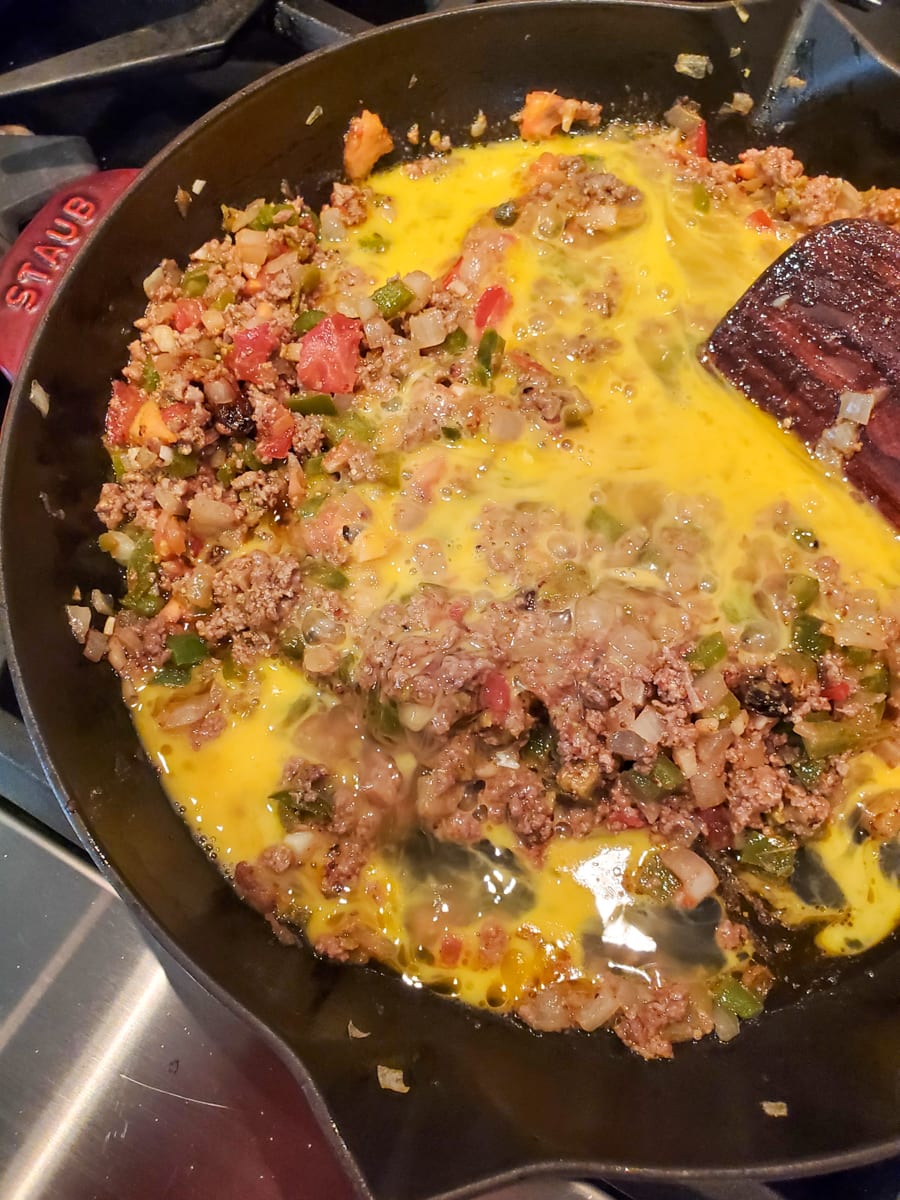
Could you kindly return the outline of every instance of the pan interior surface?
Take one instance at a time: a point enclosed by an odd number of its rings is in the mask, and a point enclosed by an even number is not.
[[[68,631],[63,612],[75,585],[113,584],[91,508],[107,469],[100,435],[110,379],[121,369],[131,322],[143,311],[142,280],[162,257],[182,257],[219,229],[219,203],[244,204],[259,195],[277,195],[285,178],[317,205],[340,170],[341,133],[361,102],[381,114],[398,137],[414,121],[462,140],[479,108],[487,114],[494,137],[512,132],[508,119],[529,87],[551,88],[605,103],[607,116],[657,116],[686,91],[711,114],[736,91],[751,90],[758,99],[756,125],[733,119],[711,123],[712,154],[782,139],[815,169],[845,174],[855,183],[899,183],[900,79],[890,63],[873,52],[836,6],[748,0],[746,25],[731,4],[532,3],[491,5],[410,21],[293,65],[220,108],[156,160],[100,229],[57,295],[22,374],[3,434],[2,573],[6,611],[22,705],[55,787],[100,862],[161,937],[198,976],[271,1031],[302,1065],[373,1195],[398,1200],[444,1196],[535,1169],[669,1176],[722,1171],[786,1174],[830,1169],[891,1152],[900,1146],[897,1081],[900,1076],[900,952],[889,944],[830,986],[780,1006],[731,1042],[682,1047],[670,1063],[644,1063],[606,1035],[541,1035],[409,987],[374,969],[339,967],[277,942],[261,918],[238,901],[176,816],[141,748],[111,672],[88,664]],[[766,86],[792,70],[797,53],[805,55],[807,87],[786,99]],[[715,70],[699,83],[674,73],[680,51],[709,55]],[[400,1067],[411,1090],[403,1096],[378,1087],[377,1065]],[[183,219],[172,202],[177,187],[207,181]],[[35,378],[51,397],[46,419],[26,400]],[[853,57],[852,88],[831,67]],[[784,1101],[787,1118],[766,1116],[763,1101]],[[371,1036],[349,1039],[348,1021]]]

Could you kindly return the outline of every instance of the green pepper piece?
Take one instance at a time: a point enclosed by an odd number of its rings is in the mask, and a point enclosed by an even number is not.
[[[126,472],[126,468],[124,458],[122,452],[118,451],[112,451],[110,456],[113,473],[116,480],[120,482]]]
[[[301,792],[288,789],[279,790],[270,794],[269,799],[275,801],[278,806],[279,818],[286,831],[290,831],[299,824],[326,825],[331,819],[334,811],[333,798],[333,784],[327,778],[315,782],[311,787]]]
[[[742,865],[759,870],[768,875],[783,879],[789,878],[794,869],[795,855],[795,848],[791,842],[779,836],[749,829],[746,834],[745,844],[737,856]]]
[[[345,573],[335,566],[325,561],[319,560],[313,560],[304,567],[304,575],[310,581],[323,587],[334,590],[342,590],[347,587],[349,580]]]
[[[223,653],[221,657],[221,669],[223,678],[229,682],[244,681],[248,676],[248,669],[235,661],[230,650]]]
[[[740,701],[729,689],[720,701],[704,710],[702,715],[707,718],[716,718],[721,724],[729,723],[735,719],[741,710]]]
[[[585,526],[589,532],[601,534],[607,541],[614,542],[625,532],[625,525],[611,514],[602,505],[596,504],[589,509],[585,521]]]
[[[762,1000],[732,976],[726,976],[712,982],[710,988],[711,994],[718,1004],[740,1019],[747,1019],[757,1016],[762,1011],[764,1006]]]
[[[556,740],[552,726],[537,723],[531,730],[521,752],[521,761],[530,767],[545,767],[555,748]]]
[[[324,502],[325,496],[321,496],[307,497],[296,509],[296,515],[301,519],[311,519],[316,515]]]
[[[660,753],[652,765],[650,772],[650,777],[664,792],[674,792],[684,784],[685,778],[682,772],[667,755]]]
[[[412,290],[400,279],[392,279],[372,293],[371,298],[375,303],[385,319],[390,320],[401,314],[413,301],[415,296]]]
[[[664,789],[648,775],[641,774],[634,767],[620,773],[620,779],[627,789],[636,800],[648,802],[657,802],[664,794]]]
[[[223,311],[229,306],[235,303],[236,297],[235,292],[230,289],[224,289],[217,294],[210,307],[218,311]]]
[[[368,694],[365,706],[364,718],[367,726],[374,735],[390,739],[398,737],[402,732],[403,728],[400,721],[396,703],[390,699],[382,701],[376,690],[372,689]]]
[[[467,347],[469,341],[467,333],[462,328],[458,327],[447,334],[439,349],[451,354],[458,355]]]
[[[800,653],[807,654],[816,659],[820,658],[833,644],[832,639],[821,632],[822,624],[821,620],[807,613],[802,613],[794,619],[792,624],[791,641],[792,647]]]
[[[301,297],[314,291],[321,281],[321,270],[313,264],[304,264],[298,273],[292,294],[291,303],[292,308],[296,311],[299,307]]]
[[[151,395],[158,388],[160,381],[160,376],[152,358],[148,357],[145,361],[142,370],[142,381],[141,385],[144,391]]]
[[[358,239],[358,246],[362,249],[373,253],[382,254],[390,247],[391,242],[378,232],[374,232]]]
[[[459,429],[452,427],[446,426],[441,428],[442,436],[449,441],[458,441],[461,437],[461,432]]]
[[[889,695],[891,685],[890,674],[887,666],[884,662],[880,662],[875,665],[873,670],[861,678],[860,687],[866,691],[879,694]]]
[[[345,438],[351,438],[356,441],[368,443],[373,440],[376,432],[375,427],[367,418],[360,413],[350,411],[339,417],[326,417],[323,421],[323,427],[331,445],[335,446]]]
[[[165,642],[171,654],[171,662],[178,667],[192,666],[196,665],[208,657],[209,652],[206,642],[196,633],[170,634]]]
[[[129,559],[127,571],[127,592],[122,601],[123,606],[131,609],[140,615],[149,617],[157,614],[166,602],[159,590],[158,577],[158,565],[154,557],[152,536],[148,533],[142,533],[136,540],[134,549]]]
[[[798,574],[791,576],[788,582],[788,591],[800,610],[806,609],[818,598],[820,590],[819,580],[809,575]]]
[[[486,385],[500,368],[505,348],[505,340],[495,329],[486,329],[482,335],[476,354],[476,381]]]
[[[821,775],[824,765],[822,761],[814,761],[805,757],[803,757],[790,764],[789,769],[796,779],[809,791],[813,788]]]
[[[319,454],[309,456],[304,465],[304,471],[307,478],[320,477],[324,475],[323,460],[323,455]]]
[[[854,666],[858,668],[866,666],[871,662],[874,656],[874,652],[864,647],[842,647],[842,652],[849,662]]]
[[[710,209],[710,195],[707,189],[701,183],[694,183],[692,191],[692,197],[694,208],[701,213],[707,213]]]
[[[515,224],[519,217],[519,211],[516,202],[511,199],[500,204],[494,208],[492,214],[496,223],[504,227],[509,227]]]
[[[818,539],[812,531],[801,527],[793,530],[791,535],[795,542],[804,549],[811,551],[816,551],[819,547],[819,543]]]
[[[401,481],[401,455],[397,452],[386,452],[377,456],[375,462],[375,474],[377,482],[388,488],[399,488]]]
[[[244,469],[254,471],[262,469],[263,465],[256,451],[256,442],[252,439],[248,439],[241,444],[238,451]]]
[[[582,565],[571,562],[566,562],[555,568],[539,588],[539,594],[542,601],[551,605],[569,601],[590,591],[590,577],[587,568]]]
[[[675,894],[680,889],[681,883],[677,876],[667,868],[658,854],[650,851],[642,860],[637,876],[636,882],[641,892],[650,896],[659,903],[667,903]]]
[[[304,415],[315,415],[313,414],[336,416],[338,411],[331,396],[324,393],[308,393],[292,396],[286,401],[286,405],[290,411]]]
[[[187,666],[180,666],[167,664],[154,673],[151,682],[162,686],[174,688],[185,686],[189,681],[191,676],[191,668]]]
[[[197,473],[199,462],[199,457],[197,452],[186,453],[174,452],[172,461],[167,468],[167,473],[170,477],[179,479],[191,477]]]
[[[324,319],[326,315],[324,311],[312,309],[313,310],[307,310],[299,314],[292,323],[292,330],[295,334],[302,335],[310,331]]]
[[[292,659],[302,660],[306,644],[299,626],[291,625],[282,630],[279,636],[279,643],[282,650]]]
[[[723,635],[719,630],[702,638],[691,651],[685,655],[685,659],[694,670],[704,671],[709,669],[725,658],[727,651],[727,646]]]
[[[209,283],[209,276],[205,267],[200,266],[187,269],[182,277],[180,286],[183,293],[186,297],[196,298],[204,294]]]
[[[280,203],[268,203],[262,205],[252,220],[246,227],[256,231],[265,231],[272,227],[278,214],[285,211],[291,211],[292,205]],[[292,222],[284,222],[287,224]]]
[[[878,733],[881,717],[878,705],[874,708],[863,709],[854,717],[837,721],[830,719],[819,713],[812,713],[796,724],[795,728],[802,738],[804,747],[809,758],[815,760],[826,759],[861,746]]]

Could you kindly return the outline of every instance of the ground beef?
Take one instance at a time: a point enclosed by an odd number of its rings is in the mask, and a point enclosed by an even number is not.
[[[303,584],[299,561],[286,554],[275,555],[254,551],[247,554],[227,559],[217,571],[212,582],[212,595],[215,607],[210,615],[199,619],[196,624],[197,632],[209,642],[219,643],[246,631],[268,637],[278,629],[296,607],[302,596]]]

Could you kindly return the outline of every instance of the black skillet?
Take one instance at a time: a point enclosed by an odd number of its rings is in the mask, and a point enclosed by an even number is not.
[[[15,676],[25,716],[52,784],[86,845],[146,927],[193,975],[271,1038],[292,1067],[363,1190],[380,1198],[448,1197],[533,1172],[678,1180],[714,1173],[776,1177],[834,1170],[900,1151],[900,952],[893,943],[845,971],[839,985],[791,996],[727,1045],[713,1039],[679,1049],[673,1062],[646,1064],[606,1034],[538,1036],[515,1023],[472,1012],[373,969],[339,967],[277,943],[263,921],[235,898],[171,809],[137,740],[110,670],[86,663],[66,626],[63,610],[75,583],[88,588],[110,573],[95,544],[98,528],[90,509],[108,467],[98,439],[110,381],[123,363],[130,324],[144,307],[141,280],[162,256],[184,256],[219,228],[219,204],[275,194],[286,177],[318,204],[340,166],[341,133],[361,102],[382,113],[406,153],[403,132],[414,120],[463,140],[479,107],[491,118],[491,133],[504,135],[526,89],[538,86],[605,102],[608,115],[659,115],[678,94],[690,93],[712,114],[737,89],[755,94],[757,123],[713,119],[711,146],[726,153],[782,135],[816,169],[846,174],[857,183],[899,183],[900,74],[865,41],[867,32],[900,41],[890,13],[860,14],[829,3],[745,0],[746,24],[732,3],[532,2],[451,11],[390,26],[280,70],[216,110],[160,154],[102,223],[58,292],[22,370],[3,433],[2,579]],[[675,73],[672,65],[681,51],[710,55],[715,71],[699,84]],[[377,1064],[402,1067],[411,1090],[404,1096],[378,1088]],[[184,220],[172,205],[176,186],[207,180]],[[35,378],[51,397],[46,420],[26,398]],[[788,73],[807,79],[806,89],[766,90]],[[766,1116],[762,1101],[785,1101],[787,1118]],[[372,1036],[349,1040],[348,1019]]]

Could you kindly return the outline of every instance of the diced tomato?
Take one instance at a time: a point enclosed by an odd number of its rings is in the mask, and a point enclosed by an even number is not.
[[[362,326],[359,320],[336,313],[324,318],[302,337],[300,355],[297,367],[297,378],[301,385],[313,392],[350,393],[354,390],[359,362],[359,346],[362,336]]]
[[[182,332],[199,324],[204,310],[203,306],[198,299],[191,298],[181,298],[176,303],[173,318],[174,327],[178,332]]]
[[[442,965],[447,966],[454,966],[458,964],[460,959],[463,947],[463,942],[458,936],[447,933],[441,939],[439,951],[439,958]]]
[[[441,280],[441,287],[446,288],[453,280],[457,278],[459,271],[463,261],[463,256],[460,255]]]
[[[238,379],[254,383],[259,383],[259,368],[269,359],[279,343],[279,339],[266,322],[237,332],[234,336],[231,354],[231,365],[235,375]]]
[[[512,308],[513,299],[508,290],[502,286],[496,285],[487,288],[480,297],[475,307],[474,318],[476,328],[480,331],[487,327],[496,328]]]
[[[257,423],[256,451],[261,461],[266,462],[286,457],[291,448],[295,425],[293,414],[281,403],[273,403],[265,408]]]
[[[508,681],[500,671],[492,671],[487,674],[483,683],[481,693],[482,703],[498,721],[502,721],[507,715],[510,709],[511,695]]]
[[[158,521],[155,528],[153,538],[154,551],[159,559],[177,558],[184,553],[187,547],[184,524],[176,517],[164,513]]]
[[[774,230],[775,226],[772,217],[763,209],[758,209],[751,213],[746,219],[746,226],[759,232]]]
[[[694,131],[688,136],[687,141],[688,148],[691,152],[699,157],[706,157],[708,146],[707,126],[705,121],[701,121]]]
[[[850,684],[846,681],[841,681],[823,689],[824,696],[833,702],[840,704],[847,700],[850,694],[851,690]]]
[[[128,432],[136,416],[144,401],[145,397],[135,386],[118,381],[113,381],[112,394],[106,414],[105,429],[107,440],[114,445],[122,446],[128,444]]]

